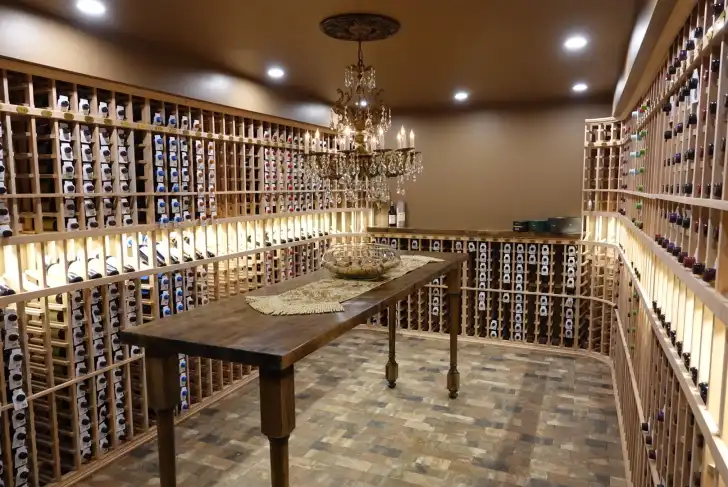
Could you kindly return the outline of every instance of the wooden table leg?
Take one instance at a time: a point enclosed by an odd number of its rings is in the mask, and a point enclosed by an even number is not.
[[[260,394],[261,426],[262,433],[268,437],[270,445],[271,483],[272,487],[289,487],[289,464],[288,445],[289,437],[295,426],[295,409],[294,370],[292,366],[282,370],[261,368],[259,372]]]
[[[398,365],[396,361],[396,327],[397,329],[396,305],[392,305],[388,310],[388,331],[389,353],[388,361],[385,368],[385,376],[388,382],[388,387],[393,389],[396,385],[396,381],[398,377]]]
[[[160,482],[161,487],[176,487],[176,480],[174,421],[174,414],[179,402],[179,366],[177,354],[160,357],[151,356],[147,354],[145,360],[147,377],[149,406],[155,411],[157,419],[157,431],[158,451]]]
[[[447,276],[447,292],[449,301],[449,322],[450,344],[450,366],[447,377],[447,387],[449,391],[449,397],[453,399],[457,398],[459,389],[460,377],[457,367],[457,359],[458,347],[457,340],[460,329],[461,315],[461,269],[459,265],[457,268],[449,272]]]

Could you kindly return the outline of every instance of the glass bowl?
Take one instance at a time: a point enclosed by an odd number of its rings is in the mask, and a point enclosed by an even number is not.
[[[339,278],[354,279],[364,279],[369,280],[379,278],[388,271],[398,266],[402,262],[397,252],[388,246],[372,243],[355,243],[353,244],[337,244],[331,247],[322,257],[322,266]]]

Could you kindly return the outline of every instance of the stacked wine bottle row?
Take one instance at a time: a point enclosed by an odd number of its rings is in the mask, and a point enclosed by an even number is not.
[[[335,142],[325,133],[319,138],[305,137],[314,127],[284,121],[260,120],[247,113],[214,106],[191,105],[189,100],[157,97],[126,87],[88,80],[70,75],[65,79],[36,75],[40,68],[1,69],[0,114],[4,125],[0,133],[2,175],[0,181],[0,234],[7,238],[17,235],[127,228],[142,225],[189,225],[211,219],[320,210],[336,207],[355,207],[362,204],[361,193],[347,193],[347,197],[331,183],[308,177],[304,165],[305,144],[320,144],[309,150],[328,150]],[[4,179],[5,168],[15,177]]]
[[[578,241],[559,238],[501,238],[483,231],[481,236],[427,235],[421,230],[415,231],[369,228],[370,233],[377,242],[401,250],[443,251],[468,253],[469,259],[463,269],[462,296],[463,328],[460,333],[466,336],[589,350],[607,354],[609,350],[612,315],[610,303],[615,300],[617,276],[615,271],[616,255],[614,249],[582,244]],[[435,280],[427,289],[416,292],[397,305],[399,328],[439,333],[449,332],[443,277]],[[380,321],[386,324],[386,314]],[[590,299],[596,295],[603,299]]]
[[[622,268],[617,304],[617,320],[611,349],[633,484],[638,487],[655,485],[724,485],[728,480],[728,456],[725,442],[728,380],[726,341],[728,274],[728,229],[726,191],[726,138],[728,134],[728,45],[725,35],[725,2],[698,0],[676,36],[652,85],[627,120],[602,119],[586,120],[586,130],[602,131],[621,123],[618,189],[613,191],[613,176],[608,171],[596,172],[584,187],[583,206],[588,238],[618,247]],[[585,141],[585,174],[590,174],[592,142]],[[595,202],[611,199],[616,195],[616,206],[603,207]]]

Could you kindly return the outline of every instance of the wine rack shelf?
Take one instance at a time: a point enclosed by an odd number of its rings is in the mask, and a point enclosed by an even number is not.
[[[619,279],[610,348],[631,480],[636,487],[659,485],[726,485],[728,478],[726,400],[728,365],[726,326],[728,318],[728,201],[725,191],[726,138],[728,134],[728,43],[725,34],[725,2],[699,0],[663,56],[664,64],[628,120],[592,119],[585,122],[583,201],[585,239],[618,249]]]
[[[0,324],[4,348],[0,363],[0,486],[16,487],[71,483],[154,435],[155,417],[148,409],[144,350],[120,344],[118,331],[319,269],[321,254],[334,242],[359,241],[372,217],[361,192],[341,192],[335,184],[308,179],[303,161],[305,134],[316,127],[0,59]],[[179,364],[180,420],[250,381],[257,372],[243,365],[180,355]],[[326,150],[331,140],[324,129],[318,149]]]

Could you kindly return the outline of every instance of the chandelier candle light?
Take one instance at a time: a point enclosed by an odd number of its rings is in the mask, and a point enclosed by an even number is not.
[[[401,25],[395,20],[385,16],[370,14],[343,14],[325,19],[320,26],[324,33],[336,39],[358,42],[358,61],[345,69],[345,88],[337,90],[338,98],[331,110],[331,128],[335,135],[335,143],[331,150],[322,150],[319,131],[315,134],[312,142],[306,133],[304,154],[306,176],[319,185],[325,179],[338,181],[341,188],[353,198],[357,191],[365,191],[367,200],[378,205],[390,201],[389,188],[389,179],[396,178],[398,194],[404,194],[404,182],[414,180],[422,171],[422,154],[415,150],[415,135],[413,129],[407,134],[403,126],[397,134],[397,149],[386,149],[385,144],[385,135],[391,127],[391,110],[382,102],[381,95],[384,90],[376,88],[375,69],[364,63],[362,47],[363,42],[385,39],[395,34]]]

